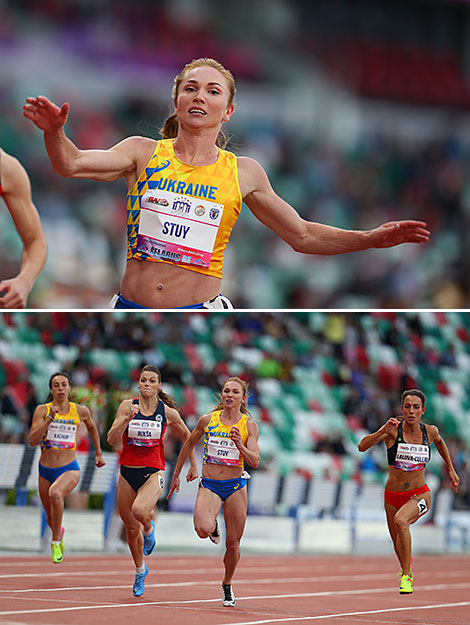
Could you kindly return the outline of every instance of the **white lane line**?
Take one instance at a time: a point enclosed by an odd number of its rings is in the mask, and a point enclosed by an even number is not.
[[[259,580],[247,579],[236,579],[236,587],[246,584],[249,585],[275,584],[298,583],[302,584],[307,583],[346,581],[355,581],[370,580],[370,575],[358,575],[354,576],[339,576],[327,578],[325,576],[315,577],[283,578],[257,579]],[[103,590],[124,589],[129,587],[131,581],[127,584],[100,586],[85,586],[50,588],[33,588],[19,589],[4,591],[10,594],[16,594],[50,592],[64,592],[88,590]],[[146,588],[184,587],[195,586],[203,586],[220,585],[220,578],[213,580],[201,580],[174,582],[146,583]],[[374,575],[374,580],[390,580],[390,574],[381,574],[379,575]],[[344,592],[342,591],[324,591],[332,593]],[[427,588],[426,586],[420,586],[421,590]],[[453,587],[458,587],[458,584],[453,584]],[[438,586],[432,586],[432,588],[438,588]],[[0,588],[0,593],[4,590]],[[441,577],[440,573],[436,576]]]
[[[222,625],[261,625],[269,623],[274,623],[294,621],[311,621],[332,618],[336,618],[354,616],[360,616],[383,613],[387,613],[403,611],[423,610],[430,609],[435,609],[455,607],[461,607],[470,605],[470,602],[455,602],[457,603],[435,604],[416,606],[412,606],[374,610],[370,611],[362,611],[345,613],[327,614],[314,616],[300,617],[293,617],[270,619],[251,621],[226,623]]]
[[[236,579],[237,586],[244,584],[275,584],[320,582],[355,581],[370,580],[370,575],[359,575],[337,576],[327,577],[323,575],[315,577],[280,578],[246,579]],[[44,588],[31,588],[8,590],[12,594],[16,593],[39,592],[58,592],[80,590],[94,590],[126,588],[129,584],[123,585],[74,587]],[[146,582],[146,588],[155,587],[168,587],[215,584],[220,584],[220,575],[214,580],[196,580],[185,582],[166,582],[150,584]],[[379,575],[374,575],[374,580],[382,579],[389,580],[391,576],[390,574],[381,574]],[[124,573],[130,578],[132,574],[128,571]]]
[[[130,562],[125,569],[120,570],[82,571],[61,571],[33,573],[0,574],[0,579],[7,579],[18,578],[18,579],[37,578],[39,574],[41,579],[67,576],[88,577],[101,577],[125,575],[129,575],[132,570],[132,566]],[[323,574],[314,576],[310,576],[295,578],[299,581],[332,581],[353,580],[357,581],[367,579],[388,579],[393,575],[390,573],[384,573],[376,574],[369,572],[361,574],[333,575],[329,576]],[[275,583],[279,581],[283,583],[294,580],[290,577],[262,578],[243,580],[243,582],[252,583]],[[467,577],[469,573],[468,569],[454,569],[445,573],[445,578]],[[173,573],[177,576],[188,572],[188,568],[183,571],[170,571],[159,569],[154,571],[151,567],[150,571],[159,576],[167,577],[168,573]],[[191,575],[197,574],[214,574],[214,568],[208,568],[206,569],[190,569]],[[441,568],[438,572],[429,571],[425,573],[427,578],[438,577],[444,576]],[[239,573],[246,574],[253,572],[258,572],[265,569],[245,569]],[[272,566],[268,570],[272,574]],[[177,585],[179,582],[175,582],[171,585]],[[276,566],[276,571],[281,571]],[[238,579],[236,583],[241,583]]]
[[[152,605],[185,605],[199,603],[199,604],[220,602],[220,598],[215,599],[201,599],[177,601],[136,602],[128,604],[109,604],[55,608],[1,611],[0,616],[9,615],[29,614],[83,610],[103,609],[125,607],[131,606],[136,607]],[[271,600],[291,598],[299,598],[331,596],[346,595],[355,595],[374,594],[388,592],[396,592],[396,585],[392,588],[381,588],[353,590],[333,591],[323,591],[312,593],[297,593],[278,595],[253,596],[237,597],[237,602],[251,600]],[[470,583],[463,583],[459,584],[445,584],[419,587],[419,590],[443,590],[461,588],[470,588]]]
[[[130,557],[127,563],[118,562],[123,566],[122,570],[114,568],[111,570],[99,570],[87,571],[69,570],[65,571],[68,576],[72,575],[85,576],[90,575],[101,576],[125,574],[132,568]],[[197,568],[187,567],[183,569],[163,569],[159,566],[157,573],[162,576],[166,576],[170,574],[179,575],[186,573],[190,570],[192,574],[205,574],[214,572],[214,567],[210,568]],[[274,566],[258,567],[250,567],[244,566],[243,569],[246,574],[253,572],[257,573],[261,573],[265,572],[272,573]],[[31,573],[10,573],[0,574],[0,579],[5,578],[37,577],[39,572]],[[63,576],[64,572],[46,572],[40,571],[40,577],[52,577]],[[303,567],[276,567],[274,568],[279,572],[288,572],[294,569],[297,573]],[[93,568],[93,562],[91,559],[87,564],[88,568]],[[49,564],[50,560],[45,560],[41,565]],[[316,567],[306,567],[310,572]],[[23,567],[29,566],[29,563],[24,563]],[[353,570],[357,571],[357,567],[353,567]],[[325,567],[317,567],[321,570]]]

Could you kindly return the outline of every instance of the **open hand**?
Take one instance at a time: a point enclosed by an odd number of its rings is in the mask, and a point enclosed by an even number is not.
[[[68,115],[70,106],[68,102],[64,103],[61,108],[42,95],[34,98],[30,97],[26,98],[26,103],[23,108],[23,116],[30,120],[40,129],[46,132],[53,132],[58,130],[65,125]]]
[[[386,248],[391,247],[405,243],[424,243],[429,241],[431,233],[427,228],[427,223],[420,221],[406,220],[396,221],[388,222],[376,228],[370,232],[372,247],[377,248]]]

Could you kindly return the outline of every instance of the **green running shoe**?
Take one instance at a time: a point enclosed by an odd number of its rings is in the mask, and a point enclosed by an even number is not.
[[[64,554],[65,546],[63,540],[65,532],[65,529],[62,525],[61,530],[61,537],[60,546],[62,554],[62,555]]]
[[[55,543],[51,544],[52,557],[52,561],[54,564],[58,564],[62,562],[63,558],[63,552],[61,548],[61,544],[59,543]]]
[[[402,594],[411,594],[413,591],[413,578],[411,575],[403,574],[401,577],[400,582],[400,586],[399,593]]]

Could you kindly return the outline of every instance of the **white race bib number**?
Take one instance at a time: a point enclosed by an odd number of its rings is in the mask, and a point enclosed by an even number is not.
[[[403,470],[409,471],[423,469],[428,461],[429,459],[429,448],[425,445],[419,445],[407,443],[399,443],[398,446],[394,467]]]
[[[154,446],[159,444],[161,433],[161,417],[156,420],[133,419],[129,422],[128,429],[128,443],[131,444],[141,446]]]
[[[162,191],[157,188],[149,190],[142,196],[137,249],[153,258],[170,261],[176,264],[190,264],[209,267],[218,230],[222,217],[224,206],[207,200],[174,193],[166,190]]]
[[[218,437],[210,437],[207,446],[207,462],[211,463],[224,464],[230,466],[237,466],[239,461],[240,455],[239,451],[234,442],[230,438]]]
[[[47,447],[59,449],[69,449],[74,447],[75,443],[77,427],[75,424],[71,424],[56,422],[52,421],[49,425],[46,438],[47,442]]]

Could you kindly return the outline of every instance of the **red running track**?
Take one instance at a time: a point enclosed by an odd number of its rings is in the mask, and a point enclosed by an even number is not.
[[[345,556],[279,556],[242,555],[233,586],[237,601],[235,607],[222,607],[220,586],[222,571],[221,553],[213,557],[155,554],[146,559],[150,569],[146,582],[146,592],[140,599],[132,596],[134,571],[130,556],[101,554],[90,556],[66,554],[63,563],[54,566],[46,556],[3,555],[0,559],[0,624],[86,625],[130,625],[132,620],[159,625],[257,625],[276,623],[302,623],[408,625],[468,625],[470,621],[470,556],[416,556],[414,563],[414,594],[407,596],[398,595],[397,561],[392,557]]]

